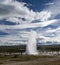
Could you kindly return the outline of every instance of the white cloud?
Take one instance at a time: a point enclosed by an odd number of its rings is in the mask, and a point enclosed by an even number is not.
[[[0,45],[16,45],[23,44],[27,44],[27,40],[28,40],[30,36],[29,35],[30,32],[24,31],[19,31],[18,34],[11,35],[9,34],[10,35],[1,36],[0,39],[0,43],[1,41]],[[13,32],[14,32],[14,31],[13,30]],[[16,32],[16,31],[15,30],[15,32]],[[10,32],[9,31],[9,33],[10,33]],[[3,40],[4,40],[4,41],[3,42]]]
[[[43,12],[38,13],[40,12],[36,13],[37,18],[36,16],[36,19],[43,21],[47,21],[51,16],[51,12],[47,11],[41,11]]]
[[[52,15],[53,19],[56,15],[60,14],[60,0],[53,0],[52,4],[54,5],[52,5],[49,3],[48,2],[49,5],[47,9],[48,10],[52,12]]]
[[[59,32],[60,30],[60,25],[58,28],[54,29],[48,28],[50,29],[46,30],[46,34],[47,33]]]
[[[17,18],[13,17],[10,17],[5,20],[8,21],[19,23],[23,22],[23,21]]]
[[[43,41],[47,42],[47,41],[60,43],[60,27],[59,27],[55,29],[48,28],[50,29],[45,29],[47,30],[42,33],[39,33],[42,35]],[[48,36],[45,36],[46,35]],[[50,36],[50,37],[49,38],[49,36]]]
[[[0,2],[0,15],[1,13],[0,19],[4,19],[5,18],[9,20],[10,21],[14,21],[12,19],[13,19],[17,20],[15,19],[16,17],[19,21],[18,17],[24,18],[26,21],[23,22],[29,23],[35,20],[44,21],[48,20],[51,16],[51,12],[47,11],[37,12],[33,12],[35,11],[31,10],[26,6],[24,5],[27,3],[21,2],[20,2],[12,0],[2,0],[4,1]],[[12,16],[13,18],[11,18]],[[10,19],[8,19],[9,17]],[[16,22],[16,21],[15,20],[15,22]]]
[[[50,3],[46,3],[45,5],[54,5],[54,3],[52,2],[48,2]]]
[[[38,23],[29,23],[18,25],[9,25],[11,26],[7,25],[0,25],[1,29],[20,29],[33,28],[40,27],[44,27],[53,23],[57,22],[57,20],[49,20],[51,21],[47,21]]]
[[[54,4],[53,3],[49,3],[49,5],[51,5],[51,6],[49,6],[49,8],[47,8],[47,10],[41,11],[40,12],[34,12],[32,9],[31,10],[27,6],[25,6],[26,3],[23,2],[19,2],[14,0],[0,0],[0,20],[6,19],[7,21],[16,22],[16,23],[21,23],[19,25],[14,25],[12,26],[12,25],[0,25],[0,30],[6,30],[6,29],[11,29],[12,31],[14,29],[36,28],[36,27],[40,27],[42,28],[58,21],[58,20],[49,20],[49,18],[51,18],[52,15],[55,16],[60,13],[60,11],[57,10],[60,10],[58,6],[59,6],[60,4],[57,4],[58,3],[58,1],[57,2],[54,0]],[[41,37],[43,37],[45,39],[45,42],[46,40],[57,40],[57,41],[60,41],[59,39],[60,37],[58,35],[53,38],[47,38],[47,37],[43,36],[43,34],[49,32],[50,33],[50,32],[56,32],[57,35],[57,32],[55,28],[54,30],[51,29],[46,31],[45,31],[42,33]],[[3,37],[0,38],[2,41],[5,40],[5,42],[8,41],[10,42],[10,40],[20,40],[20,37],[17,36],[17,34],[15,36],[12,36],[12,35],[7,35],[7,36]],[[32,23],[32,21],[36,20],[41,21],[39,23]],[[20,35],[20,33],[18,32],[18,35]],[[21,19],[24,18],[25,20]],[[52,6],[51,4],[53,4]],[[4,31],[7,32],[7,31]],[[56,6],[57,6],[57,7]],[[60,29],[59,30],[60,30]],[[40,34],[41,34],[41,33]],[[14,38],[13,38],[14,37]],[[12,41],[11,42],[12,42]]]

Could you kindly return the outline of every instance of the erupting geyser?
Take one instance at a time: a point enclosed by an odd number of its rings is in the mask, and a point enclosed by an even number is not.
[[[38,54],[37,49],[36,41],[37,37],[37,33],[36,32],[31,30],[30,34],[28,35],[30,36],[28,41],[26,49],[26,53],[29,55],[37,55]]]

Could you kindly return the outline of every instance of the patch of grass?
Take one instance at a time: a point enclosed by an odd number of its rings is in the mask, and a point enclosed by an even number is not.
[[[7,56],[2,56],[1,55],[0,60],[7,60],[11,57]]]
[[[22,55],[18,57],[13,58],[15,57],[11,58],[10,59],[10,60],[15,61],[25,61],[34,60],[39,58],[39,56],[27,55]]]
[[[41,58],[53,58],[57,56],[52,56],[46,55],[42,55],[38,57]]]
[[[7,60],[20,61],[25,61],[34,60],[39,58],[39,56],[27,55],[22,55],[18,56],[14,55],[15,56],[0,56],[0,60]]]
[[[0,60],[4,60],[17,61],[26,61],[35,60],[41,58],[52,58],[56,56],[43,56],[35,55],[37,56],[33,55],[16,55],[18,56],[14,55],[12,56],[0,56]]]

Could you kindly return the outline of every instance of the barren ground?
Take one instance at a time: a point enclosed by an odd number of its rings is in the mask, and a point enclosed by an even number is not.
[[[0,60],[0,65],[60,65],[60,56],[50,57],[46,56],[48,57],[39,57],[38,59],[26,61],[16,61],[4,60]]]

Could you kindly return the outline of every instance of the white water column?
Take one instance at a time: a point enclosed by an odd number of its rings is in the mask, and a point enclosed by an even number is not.
[[[29,35],[30,36],[27,44],[26,50],[26,54],[31,55],[37,55],[38,54],[37,47],[37,42],[36,41],[37,37],[37,33],[34,31],[32,29]]]

